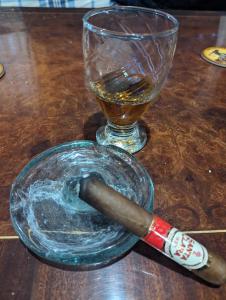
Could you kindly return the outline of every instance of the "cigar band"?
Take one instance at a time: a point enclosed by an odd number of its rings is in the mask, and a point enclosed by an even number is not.
[[[176,262],[181,265],[190,270],[193,269],[199,269],[203,267],[207,264],[208,258],[208,253],[205,247],[187,235],[181,232],[177,229],[173,227],[162,219],[156,216],[155,215],[149,229],[149,233],[143,238],[143,241],[164,253]]]
[[[172,228],[169,233],[165,242],[164,252],[175,261],[186,268],[190,270],[195,269],[199,269],[203,267],[207,264],[208,258],[208,253],[206,248],[198,242],[193,239],[187,235],[181,232],[175,228]]]
[[[149,232],[148,233],[143,239],[146,243],[157,249],[161,251],[164,251],[165,238],[167,237],[169,232],[172,227],[172,226],[158,216],[154,216],[151,224],[149,228]]]

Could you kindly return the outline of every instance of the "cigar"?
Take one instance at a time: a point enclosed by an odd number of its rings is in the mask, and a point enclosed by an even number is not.
[[[165,221],[156,215],[150,213],[112,188],[105,184],[103,179],[95,174],[90,174],[88,177],[80,179],[79,183],[80,187],[79,193],[79,197],[105,215],[119,223],[146,243],[153,247],[179,264],[194,273],[201,278],[210,283],[216,285],[220,285],[226,282],[226,264],[225,260],[216,254],[208,250],[201,244],[184,233],[175,228]]]

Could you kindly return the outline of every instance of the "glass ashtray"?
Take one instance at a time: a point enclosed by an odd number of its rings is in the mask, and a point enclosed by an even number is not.
[[[152,180],[146,171],[134,157],[123,150],[114,146],[102,146],[90,141],[75,141],[51,148],[32,159],[23,169],[13,183],[10,196],[10,211],[12,223],[15,230],[24,244],[37,255],[46,260],[59,264],[84,267],[105,265],[123,255],[138,241],[138,237],[127,231],[124,227],[109,219],[80,199],[73,188],[73,183],[78,177],[85,176],[92,172],[99,173],[104,179],[107,184],[150,212],[153,206],[153,195],[154,191]]]

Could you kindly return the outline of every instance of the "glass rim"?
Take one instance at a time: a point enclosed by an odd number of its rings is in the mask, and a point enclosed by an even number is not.
[[[89,10],[83,17],[83,23],[84,27],[93,32],[101,35],[119,38],[124,39],[144,39],[160,37],[166,37],[177,32],[179,27],[179,21],[175,17],[168,13],[160,10],[141,7],[135,6],[113,6],[111,7],[105,7]],[[166,18],[172,22],[173,26],[171,29],[163,30],[153,33],[128,33],[117,31],[115,31],[103,28],[97,26],[88,21],[92,17],[101,13],[104,13],[112,11],[118,11],[136,11],[145,12],[149,13],[153,15],[158,15]]]

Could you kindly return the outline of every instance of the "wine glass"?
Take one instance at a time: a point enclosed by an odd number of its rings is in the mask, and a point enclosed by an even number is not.
[[[146,130],[137,122],[150,105],[157,97],[166,79],[171,66],[176,46],[178,26],[178,21],[171,15],[161,11],[137,7],[111,6],[113,7],[92,10],[85,14],[83,21],[83,49],[86,79],[89,89],[94,93],[99,104],[107,120],[107,125],[99,128],[96,134],[97,142],[102,145],[115,145],[124,149],[133,154],[143,148],[147,140]]]

